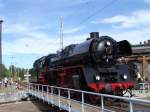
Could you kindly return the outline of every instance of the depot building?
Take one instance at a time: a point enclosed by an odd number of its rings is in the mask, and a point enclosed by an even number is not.
[[[150,81],[150,40],[147,41],[141,42],[139,43],[141,44],[133,45],[132,44],[133,55],[128,57],[126,57],[127,62],[132,62],[136,65],[137,65],[138,70],[141,75],[142,76],[144,81]]]

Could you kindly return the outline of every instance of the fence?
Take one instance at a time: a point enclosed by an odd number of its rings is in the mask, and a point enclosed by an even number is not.
[[[10,92],[4,93],[0,93],[0,103],[7,103],[11,102],[18,101],[22,100],[23,98],[27,98],[27,96],[24,91],[17,91],[15,92]]]
[[[133,98],[123,97],[110,95],[104,94],[95,93],[91,92],[84,91],[72,89],[59,87],[53,86],[45,85],[30,83],[28,89],[29,89],[29,93],[48,102],[49,103],[57,105],[54,102],[54,97],[53,95],[57,96],[58,102],[58,106],[59,108],[63,108],[61,105],[62,102],[60,100],[61,97],[65,97],[62,95],[61,94],[61,90],[66,91],[67,95],[66,95],[69,102],[66,105],[68,106],[64,108],[69,111],[70,112],[71,110],[70,105],[71,107],[70,100],[74,100],[72,99],[71,98],[72,92],[76,92],[81,94],[81,104],[82,112],[84,112],[85,104],[86,106],[85,99],[85,94],[93,95],[96,96],[100,97],[100,104],[99,102],[100,107],[101,107],[99,111],[102,112],[106,110],[108,111],[105,107],[104,101],[104,97],[106,98],[110,98],[124,100],[127,102],[128,102],[129,106],[129,111],[132,112],[133,112],[134,108],[133,110],[133,104],[143,104],[150,105],[150,101],[146,100],[137,99]],[[57,93],[56,91],[57,89]],[[110,109],[109,111],[111,111]]]
[[[7,103],[17,101],[19,101],[28,97],[26,93],[27,93],[27,89],[23,88],[25,89],[18,89],[15,84],[10,84],[12,85],[8,84],[6,87],[3,85],[0,86],[0,104],[3,103]]]

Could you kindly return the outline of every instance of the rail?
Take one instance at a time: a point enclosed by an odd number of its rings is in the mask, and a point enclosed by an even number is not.
[[[52,95],[56,95],[56,91],[57,89],[58,103],[58,107],[60,108],[62,107],[60,107],[62,102],[60,101],[60,97],[64,97],[65,96],[61,95],[61,90],[63,90],[67,92],[67,98],[68,100],[72,100],[71,98],[71,94],[72,92],[76,92],[81,93],[81,107],[82,112],[84,112],[84,107],[86,103],[85,102],[85,94],[94,95],[99,96],[100,98],[100,110],[98,111],[103,112],[106,110],[108,111],[105,107],[104,100],[104,98],[110,98],[124,100],[127,102],[128,102],[129,106],[129,111],[132,112],[134,111],[133,105],[136,104],[143,104],[150,105],[150,101],[146,100],[132,98],[126,97],[116,96],[112,95],[102,94],[91,92],[78,90],[67,88],[58,87],[54,86],[44,85],[39,84],[29,83],[28,88],[29,93],[34,95],[38,97],[42,97],[44,101],[44,99],[45,97],[47,101],[51,101],[51,104],[53,104],[54,98]],[[68,105],[68,109],[66,109],[70,112],[71,112],[71,105],[69,101],[68,104],[65,105]],[[46,94],[46,98],[44,94],[44,92]],[[51,95],[51,97],[48,96]],[[42,94],[39,93],[41,92]],[[110,111],[112,110],[108,110]],[[40,95],[42,96],[39,96]]]

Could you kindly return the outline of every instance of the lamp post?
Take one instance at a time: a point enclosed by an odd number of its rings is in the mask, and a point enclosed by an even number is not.
[[[2,77],[2,26],[3,20],[0,20],[0,74]]]

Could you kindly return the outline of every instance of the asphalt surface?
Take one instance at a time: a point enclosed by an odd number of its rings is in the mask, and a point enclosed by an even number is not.
[[[50,106],[45,103],[44,103],[37,101],[24,101],[22,102],[17,102],[13,103],[1,104],[0,107],[0,112],[56,112],[52,110]]]

